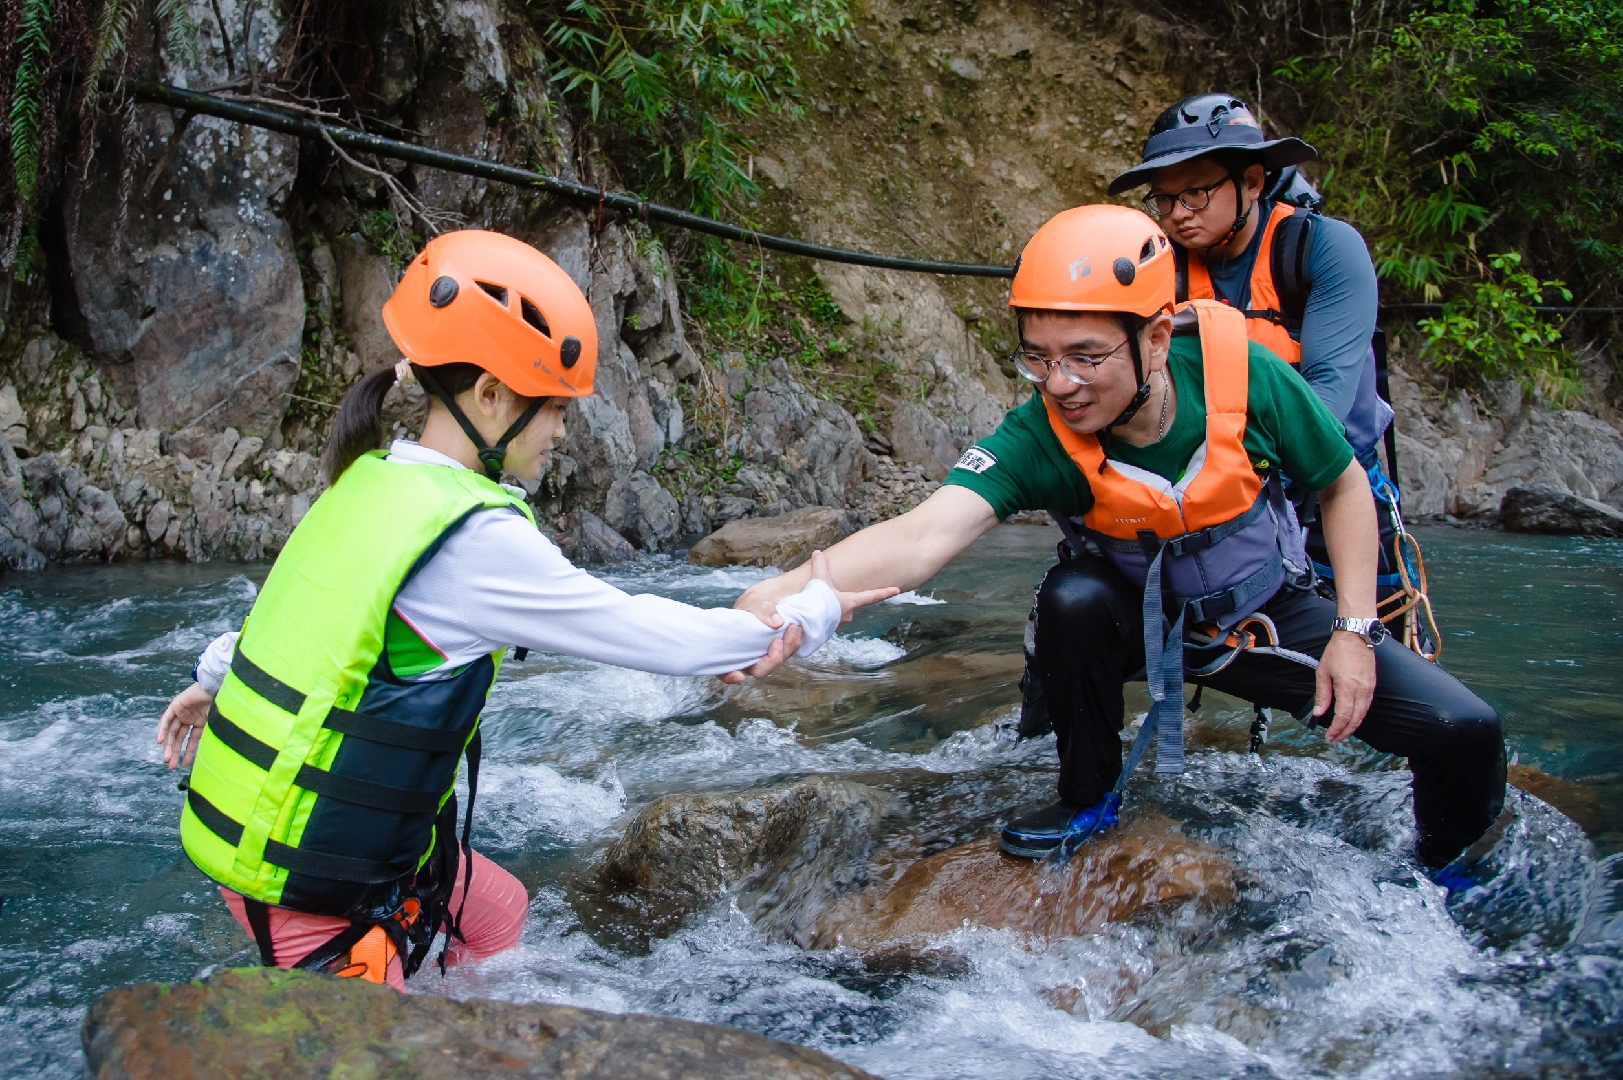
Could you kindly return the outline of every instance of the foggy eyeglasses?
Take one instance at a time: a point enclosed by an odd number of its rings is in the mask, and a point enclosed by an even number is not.
[[[1230,181],[1226,176],[1208,186],[1189,188],[1175,195],[1153,192],[1145,196],[1142,201],[1146,211],[1157,217],[1163,217],[1172,213],[1174,201],[1191,211],[1201,211],[1209,205],[1212,192]]]
[[[1090,385],[1097,379],[1097,369],[1112,356],[1119,352],[1129,339],[1124,337],[1119,344],[1103,354],[1071,353],[1062,355],[1058,360],[1051,360],[1038,353],[1017,349],[1009,359],[1019,375],[1030,382],[1040,384],[1046,382],[1055,366],[1059,368],[1066,379],[1077,385]]]

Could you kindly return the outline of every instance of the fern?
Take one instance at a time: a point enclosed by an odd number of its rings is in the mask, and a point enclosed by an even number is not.
[[[99,97],[101,79],[114,59],[125,54],[129,31],[137,12],[138,0],[107,0],[99,14],[95,29],[94,50],[85,70],[85,92],[82,100],[81,115],[90,116]]]
[[[40,161],[40,114],[44,104],[43,82],[50,51],[49,31],[52,18],[52,0],[24,0],[17,27],[18,65],[14,76],[9,118],[13,177],[18,202],[25,205],[32,201],[38,184]]]
[[[156,0],[155,13],[165,29],[166,35],[164,51],[173,62],[184,65],[193,62],[198,55],[199,45],[198,29],[191,17],[185,0]]]

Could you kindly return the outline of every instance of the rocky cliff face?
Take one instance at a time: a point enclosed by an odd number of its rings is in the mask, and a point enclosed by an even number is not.
[[[719,347],[690,319],[667,250],[642,223],[609,219],[469,177],[343,156],[331,147],[143,105],[133,110],[134,158],[108,145],[64,201],[43,274],[0,295],[0,545],[14,568],[56,559],[161,556],[257,558],[275,553],[321,488],[315,463],[332,406],[360,374],[398,358],[377,315],[411,246],[397,227],[409,204],[441,226],[508,230],[549,252],[590,296],[602,342],[596,395],[571,404],[568,440],[531,500],[560,529],[569,510],[595,514],[642,549],[661,549],[736,519],[818,505],[840,508],[854,525],[913,506],[1023,392],[993,358],[1010,343],[1002,284],[817,263],[815,282],[837,310],[838,368],[822,375],[794,366],[780,350]],[[806,114],[755,123],[762,194],[748,212],[781,231],[868,249],[1003,262],[1039,222],[1062,207],[1101,197],[1103,181],[1131,158],[1152,116],[1180,90],[1178,33],[1147,15],[1105,11],[1061,20],[1030,0],[948,6],[926,0],[865,0],[850,41],[807,63]],[[548,95],[544,49],[522,9],[499,0],[427,0],[385,7],[363,31],[371,60],[350,91],[363,114],[436,146],[615,185]],[[1399,442],[1410,515],[1492,516],[1505,489],[1528,482],[1623,506],[1623,436],[1603,419],[1510,400],[1483,403],[1398,378]],[[251,95],[277,77],[304,40],[269,4],[191,0],[200,49],[186,65],[149,73],[183,86]],[[389,408],[395,435],[414,430],[422,400],[403,394]]]

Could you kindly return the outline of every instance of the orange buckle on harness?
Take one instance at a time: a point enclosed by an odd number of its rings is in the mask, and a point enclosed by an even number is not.
[[[332,973],[338,978],[359,978],[365,981],[380,984],[386,983],[388,966],[400,952],[395,937],[385,925],[381,924],[371,928],[348,952],[348,964]],[[397,928],[396,932],[403,938],[406,930],[419,918],[421,907],[419,901],[414,898],[407,900],[391,919]]]

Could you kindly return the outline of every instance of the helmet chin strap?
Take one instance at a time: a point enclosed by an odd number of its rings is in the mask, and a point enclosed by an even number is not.
[[[1235,189],[1237,204],[1239,211],[1231,227],[1224,237],[1206,248],[1207,255],[1228,246],[1245,227],[1255,203],[1250,206],[1245,205],[1240,173],[1230,172],[1230,179]]]
[[[475,448],[477,456],[487,477],[493,481],[498,479],[503,469],[508,445],[530,423],[546,402],[546,398],[536,398],[499,438],[494,445],[487,444],[478,430],[428,369],[413,365],[419,384],[442,404],[456,421]]]
[[[1131,420],[1140,410],[1147,401],[1151,392],[1150,384],[1144,374],[1139,338],[1140,326],[1129,335],[1129,343],[1134,367],[1135,377],[1139,384],[1134,396],[1120,414],[1105,427],[1104,432],[1108,433],[1114,428]]]

